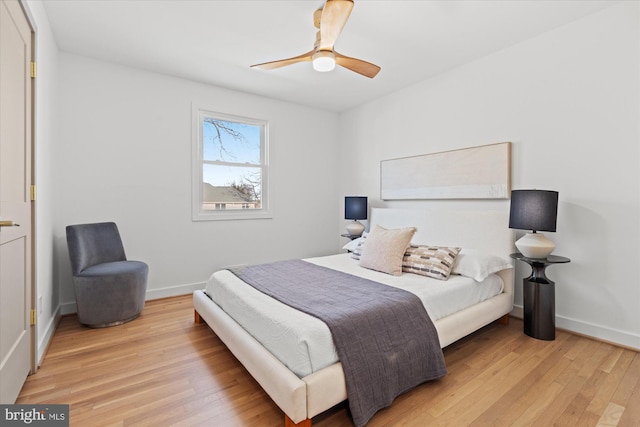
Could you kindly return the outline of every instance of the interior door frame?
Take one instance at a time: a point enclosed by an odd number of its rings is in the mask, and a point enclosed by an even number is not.
[[[35,375],[39,366],[39,360],[37,359],[38,349],[38,310],[37,303],[38,297],[37,293],[36,258],[36,205],[35,196],[32,192],[31,209],[31,282],[29,285],[31,288],[31,298],[29,310],[35,310],[36,316],[36,320],[34,324],[30,325],[30,364],[31,368],[30,373]],[[36,122],[37,78],[31,78],[31,155],[31,174],[30,178],[32,187],[35,189],[36,179],[35,165],[36,147]],[[37,40],[37,28],[35,20],[28,5],[27,0],[18,0],[29,24],[31,31],[31,54],[32,62],[37,64],[37,50],[36,46]]]

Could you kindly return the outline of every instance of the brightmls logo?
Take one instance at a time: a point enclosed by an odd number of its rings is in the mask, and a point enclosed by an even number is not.
[[[0,405],[0,427],[21,426],[56,427],[69,427],[69,405],[57,405]]]

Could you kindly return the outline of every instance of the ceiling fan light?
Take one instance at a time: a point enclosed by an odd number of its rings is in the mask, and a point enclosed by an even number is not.
[[[321,72],[326,72],[331,71],[335,68],[336,62],[334,53],[330,51],[318,51],[313,54],[312,58],[312,62],[314,70]]]

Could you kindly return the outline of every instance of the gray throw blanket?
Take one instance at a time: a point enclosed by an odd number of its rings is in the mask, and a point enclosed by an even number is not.
[[[418,297],[406,291],[300,260],[291,260],[229,269],[238,277],[260,291],[294,308],[318,318],[327,324],[332,334],[337,353],[344,369],[349,405],[354,422],[357,427],[364,426],[378,410],[390,405],[397,396],[426,381],[439,378],[447,374],[444,359],[435,327]]]

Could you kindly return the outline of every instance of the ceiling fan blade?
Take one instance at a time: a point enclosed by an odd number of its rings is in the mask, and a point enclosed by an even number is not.
[[[259,64],[251,65],[252,68],[257,68],[265,70],[269,70],[278,68],[286,66],[300,62],[311,62],[314,50],[311,51],[306,53],[298,56],[286,59],[278,60]]]
[[[381,68],[376,65],[363,60],[358,59],[345,56],[338,53],[334,51],[336,59],[336,63],[341,66],[355,72],[367,77],[372,78],[377,75]]]
[[[327,0],[322,10],[322,14],[320,20],[320,42],[318,46],[318,50],[332,50],[335,43],[338,37],[342,31],[349,17],[354,5],[353,0]]]

